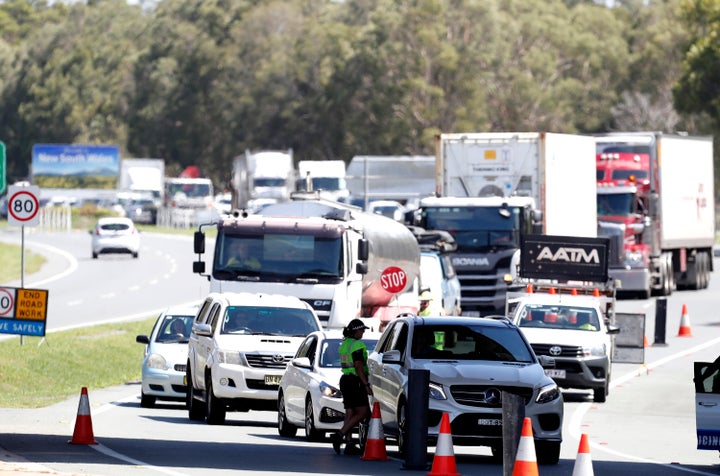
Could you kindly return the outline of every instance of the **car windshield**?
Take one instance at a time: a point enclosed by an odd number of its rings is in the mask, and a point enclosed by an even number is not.
[[[558,329],[572,329],[586,331],[596,332],[600,330],[598,314],[594,308],[565,305],[554,305],[528,304],[518,311],[518,326],[524,328],[532,327]]]
[[[343,339],[326,339],[322,344],[319,366],[323,368],[341,368],[339,351],[339,347]],[[372,340],[362,339],[362,341],[366,346],[368,350],[373,349],[377,343],[377,340]]]
[[[307,309],[300,309],[277,307],[229,306],[226,310],[222,323],[221,334],[265,334],[283,336],[305,337],[309,333],[319,330],[317,323],[311,311]]]
[[[481,360],[532,363],[533,359],[531,351],[517,328],[502,326],[470,325],[424,325],[415,327],[412,342],[412,358],[419,359]]]
[[[192,315],[167,315],[160,324],[160,329],[156,336],[155,341],[165,343],[171,342],[180,343],[187,343],[194,318]]]

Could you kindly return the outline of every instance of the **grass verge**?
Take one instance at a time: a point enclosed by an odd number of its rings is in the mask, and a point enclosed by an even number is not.
[[[49,333],[44,340],[40,337],[24,336],[22,346],[19,337],[0,342],[0,408],[40,408],[62,401],[78,393],[82,387],[97,389],[140,380],[144,346],[135,341],[137,334],[149,334],[156,319],[154,315],[145,320],[101,325],[59,332]]]
[[[21,261],[22,257],[21,246],[2,243],[0,243],[0,283],[4,283],[15,280],[20,279],[22,272],[22,265]],[[25,252],[25,276],[36,273],[47,260],[41,255],[30,252],[26,247]]]

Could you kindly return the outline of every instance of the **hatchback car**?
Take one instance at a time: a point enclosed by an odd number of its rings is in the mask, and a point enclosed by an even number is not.
[[[126,253],[131,254],[134,259],[138,257],[140,245],[140,241],[139,232],[131,219],[123,217],[106,217],[99,219],[94,229],[90,231],[92,238],[92,258],[97,259],[100,254],[115,253]]]
[[[142,364],[141,406],[147,408],[155,406],[156,400],[185,401],[186,397],[186,386],[184,382],[188,350],[188,339],[194,318],[199,305],[169,307],[158,316],[150,335],[140,335],[136,336],[136,342],[145,344],[144,356]]]
[[[298,427],[304,427],[306,438],[310,441],[321,441],[327,432],[340,430],[344,417],[343,397],[339,389],[339,382],[342,374],[340,362],[339,347],[343,339],[342,330],[328,330],[310,333],[301,344],[295,356],[288,366],[281,380],[278,396],[278,431],[281,436],[295,436]],[[369,351],[374,348],[380,336],[379,333],[366,332],[362,339]]]
[[[503,436],[503,394],[507,392],[521,396],[525,404],[525,417],[531,418],[538,462],[545,464],[558,464],[562,439],[563,397],[556,383],[545,374],[543,367],[555,365],[553,359],[548,357],[538,359],[519,328],[505,317],[491,318],[459,317],[454,316],[432,317],[402,316],[391,322],[384,332],[368,360],[370,382],[373,386],[375,402],[379,403],[385,436],[396,439],[401,455],[406,451],[409,424],[406,416],[408,402],[408,378],[411,370],[429,370],[428,441],[436,444],[443,414],[449,414],[453,444],[489,446],[495,459],[502,458]]]

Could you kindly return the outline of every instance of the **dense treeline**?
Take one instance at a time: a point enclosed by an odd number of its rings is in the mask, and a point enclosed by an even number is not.
[[[117,144],[125,157],[157,157],[166,159],[170,176],[190,165],[197,165],[220,186],[229,177],[231,158],[246,149],[293,149],[296,159],[348,159],[357,154],[433,154],[433,136],[439,132],[522,130],[585,133],[619,130],[686,131],[691,134],[713,134],[718,127],[720,88],[720,0],[617,0],[613,8],[581,0],[166,0],[128,5],[125,0],[94,0],[66,3],[37,0],[9,0],[0,3],[0,138],[7,146],[9,179],[20,179],[28,173],[33,143]]]

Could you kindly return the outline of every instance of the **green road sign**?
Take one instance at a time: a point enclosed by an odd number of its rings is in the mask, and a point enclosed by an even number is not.
[[[7,183],[6,176],[6,151],[5,144],[0,140],[0,196],[5,192]]]

